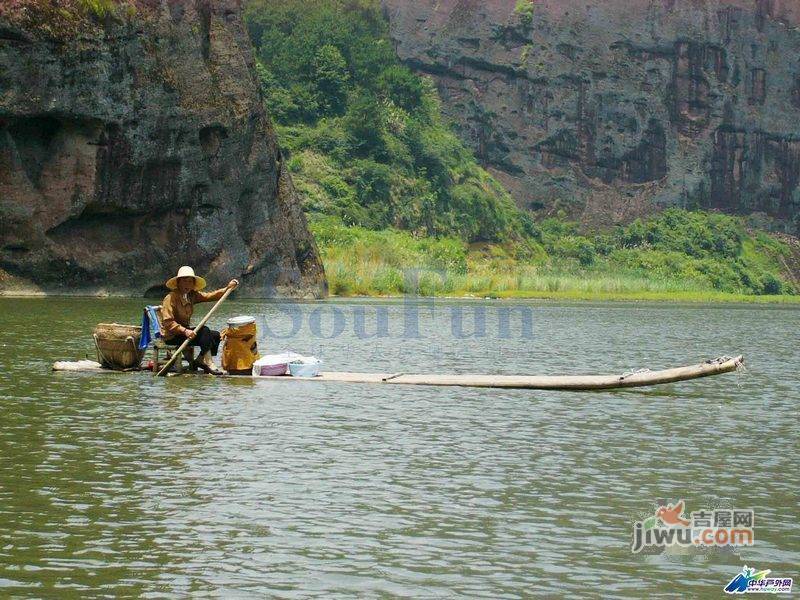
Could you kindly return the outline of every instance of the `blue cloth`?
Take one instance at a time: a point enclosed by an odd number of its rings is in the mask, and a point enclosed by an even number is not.
[[[141,328],[142,332],[139,344],[139,349],[144,350],[154,341],[162,337],[160,330],[157,312],[158,306],[146,306],[143,312],[142,324]]]

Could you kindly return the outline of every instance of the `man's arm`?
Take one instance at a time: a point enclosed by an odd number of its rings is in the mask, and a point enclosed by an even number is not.
[[[220,299],[225,292],[227,288],[221,288],[211,292],[194,291],[194,303],[208,302],[213,301]]]
[[[210,292],[194,291],[194,303],[214,301],[219,300],[229,288],[234,288],[238,286],[238,280],[232,279],[226,287]]]

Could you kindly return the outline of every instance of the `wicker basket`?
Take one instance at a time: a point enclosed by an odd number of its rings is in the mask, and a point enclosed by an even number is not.
[[[138,346],[141,336],[141,327],[111,323],[100,323],[95,327],[93,335],[98,353],[98,360],[106,367],[119,370],[124,369],[139,368],[145,350],[139,350]]]

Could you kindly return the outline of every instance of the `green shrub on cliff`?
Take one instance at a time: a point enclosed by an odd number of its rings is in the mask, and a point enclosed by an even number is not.
[[[82,6],[85,11],[96,15],[102,17],[117,10],[118,6],[122,3],[116,0],[78,0],[78,5]]]
[[[519,17],[522,22],[526,25],[531,25],[533,19],[534,11],[535,10],[533,0],[517,0],[515,7],[515,12]]]
[[[130,19],[143,7],[144,0],[52,0],[1,0],[0,5],[0,19],[21,28],[29,33],[62,41],[70,41],[83,34],[100,30],[105,19],[109,17],[116,19]]]
[[[517,209],[507,192],[480,167],[468,149],[442,120],[438,96],[430,82],[409,71],[395,56],[378,0],[321,0],[311,5],[301,0],[288,0],[278,3],[267,0],[254,0],[247,5],[245,16],[256,49],[258,73],[268,110],[275,120],[296,181],[305,198],[307,211],[337,216],[345,223],[376,229],[392,227],[408,230],[418,236],[454,235],[466,241],[500,241],[523,238],[533,227],[528,216]]]

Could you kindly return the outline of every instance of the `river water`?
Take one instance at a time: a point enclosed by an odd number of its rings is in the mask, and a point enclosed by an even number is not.
[[[90,329],[99,321],[137,323],[144,300],[0,299],[0,597],[142,596],[147,597],[457,597],[514,598],[528,596],[717,597],[744,564],[797,580],[800,575],[798,380],[800,310],[792,308],[706,305],[563,303],[340,301],[286,305],[249,301],[227,301],[211,321],[218,328],[232,315],[257,315],[262,353],[289,349],[322,357],[328,370],[550,374],[608,373],[691,364],[722,354],[745,354],[746,372],[642,390],[582,393],[266,381],[198,376],[154,378],[147,375],[50,373],[53,360],[93,357]],[[733,552],[718,549],[631,553],[633,522],[653,515],[656,499],[685,499],[687,514],[705,507],[742,507],[755,512],[755,545]]]

